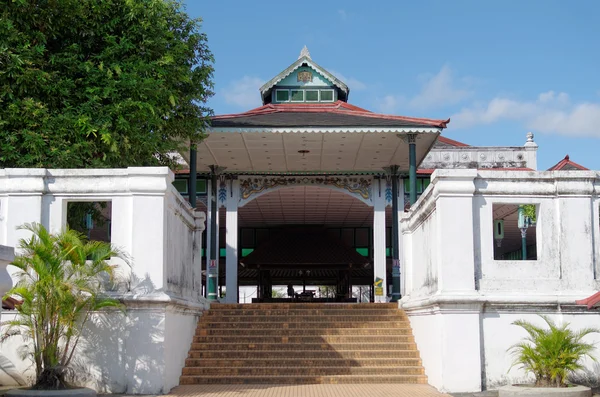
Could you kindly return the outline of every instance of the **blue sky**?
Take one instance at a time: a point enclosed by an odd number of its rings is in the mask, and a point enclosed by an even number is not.
[[[539,146],[538,169],[547,169],[569,153],[571,160],[593,169],[600,170],[600,22],[600,0],[564,1],[540,0],[516,1],[311,1],[201,1],[187,0],[187,12],[193,17],[201,17],[215,60],[215,95],[209,104],[217,114],[242,112],[261,105],[258,87],[295,61],[305,44],[314,60],[350,86],[349,103],[377,112],[429,118],[452,118],[443,135],[473,145],[492,145],[519,146],[525,144],[527,131],[532,131]]]

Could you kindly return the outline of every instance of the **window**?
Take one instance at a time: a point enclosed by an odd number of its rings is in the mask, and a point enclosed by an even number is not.
[[[90,201],[67,202],[67,224],[70,228],[74,229],[83,234],[90,240],[101,241],[111,243],[111,231],[112,205],[111,201],[94,202]]]
[[[306,102],[318,102],[319,100],[319,94],[318,90],[306,90]]]
[[[322,102],[333,102],[334,99],[333,90],[320,90],[320,97]]]
[[[428,178],[417,178],[416,182],[417,192],[418,195],[424,192],[429,185],[430,183],[430,179]],[[404,189],[405,193],[410,193],[410,179],[408,178],[404,178]]]
[[[174,180],[173,185],[181,195],[188,196],[188,177],[184,178],[179,178]],[[202,179],[197,179],[196,184],[196,194],[207,194],[207,185],[206,180]]]
[[[173,185],[177,190],[180,194],[186,195],[188,192],[188,180],[186,179],[177,179],[173,181]]]
[[[289,101],[289,91],[287,90],[276,90],[276,101],[279,102],[285,102]]]
[[[294,102],[303,102],[304,100],[304,90],[291,90],[291,101]]]
[[[497,203],[493,205],[493,235],[494,253],[494,260],[537,260],[537,247],[536,228],[538,217],[537,205],[533,204],[503,204]]]

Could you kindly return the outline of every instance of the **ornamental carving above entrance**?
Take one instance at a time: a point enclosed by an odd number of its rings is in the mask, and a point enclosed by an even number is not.
[[[352,195],[356,196],[364,201],[371,200],[371,191],[372,179],[363,177],[351,177],[329,176],[327,177],[250,177],[244,179],[240,178],[240,200],[245,201],[255,195],[260,194],[269,190],[282,187],[303,186],[321,186],[344,190]]]

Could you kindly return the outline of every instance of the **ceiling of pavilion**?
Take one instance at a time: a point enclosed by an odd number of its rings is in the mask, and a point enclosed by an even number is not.
[[[238,209],[239,227],[271,227],[293,225],[326,225],[334,227],[373,227],[373,208],[346,194],[326,188],[311,186],[296,186],[277,190],[260,196]],[[220,213],[219,225],[225,225],[226,217],[225,209],[221,208]],[[391,226],[391,208],[386,208],[386,224]],[[199,203],[199,209],[204,210],[204,206]]]
[[[281,172],[287,173],[300,172],[380,172],[391,165],[399,165],[401,170],[409,170],[408,144],[394,133],[359,132],[349,133],[272,133],[212,132],[198,147],[198,171],[203,172],[209,171],[209,165],[217,165],[226,168],[226,172],[262,173]],[[416,158],[419,165],[437,138],[437,133],[417,134]]]

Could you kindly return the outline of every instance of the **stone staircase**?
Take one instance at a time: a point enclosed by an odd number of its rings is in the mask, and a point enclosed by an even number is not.
[[[398,310],[396,304],[338,304],[293,303],[289,304],[256,304],[248,305],[226,304],[213,304],[208,312],[200,319],[180,381],[181,385],[198,384],[261,384],[382,383],[427,383],[407,316],[403,311]]]

